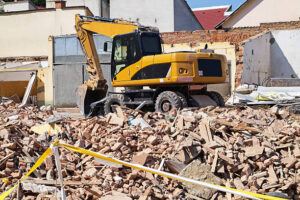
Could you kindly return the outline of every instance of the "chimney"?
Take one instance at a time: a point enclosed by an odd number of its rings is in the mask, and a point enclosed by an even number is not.
[[[66,7],[66,1],[62,1],[64,0],[60,1],[55,1],[55,8],[58,9],[62,9]]]

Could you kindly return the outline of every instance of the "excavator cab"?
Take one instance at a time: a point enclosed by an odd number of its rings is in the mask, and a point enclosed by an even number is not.
[[[127,67],[135,63],[140,60],[144,56],[151,55],[155,55],[162,54],[161,40],[158,33],[154,32],[146,32],[137,31],[127,34],[119,35],[115,36],[113,40],[112,52],[111,65],[111,74],[112,80],[116,80],[116,75]]]

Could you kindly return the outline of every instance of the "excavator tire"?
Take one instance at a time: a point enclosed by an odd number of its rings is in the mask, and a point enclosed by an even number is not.
[[[225,103],[223,97],[217,92],[213,91],[209,91],[208,93],[207,91],[207,95],[216,102],[218,106],[223,107],[225,106]]]
[[[181,107],[184,108],[188,107],[188,103],[185,96],[180,92],[176,92],[177,95],[180,99],[182,104]]]
[[[171,91],[165,91],[161,93],[160,93],[157,98],[155,104],[155,111],[165,113],[173,109],[174,108],[178,109],[182,108],[182,102],[180,98],[175,92]]]
[[[111,94],[105,102],[104,105],[104,111],[105,115],[110,113],[115,112],[111,106],[113,105],[117,105],[122,106],[124,105],[124,96],[119,94]]]

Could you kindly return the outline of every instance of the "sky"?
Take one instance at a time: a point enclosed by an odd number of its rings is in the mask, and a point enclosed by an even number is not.
[[[247,0],[187,0],[187,1],[191,8],[207,7],[212,6],[230,5],[234,6],[233,7],[233,10],[237,9],[240,5],[246,1]]]

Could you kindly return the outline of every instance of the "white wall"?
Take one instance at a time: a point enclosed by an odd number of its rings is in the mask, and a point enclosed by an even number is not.
[[[298,21],[300,18],[300,1],[298,0],[251,0],[248,6],[244,6],[246,7],[240,9],[222,25],[223,28],[240,27],[258,26],[262,23],[280,22],[291,21]]]
[[[75,34],[76,32],[74,27],[75,23],[75,14],[79,13],[80,14],[85,15],[87,10],[83,7],[79,8],[54,9],[41,10],[21,12],[7,13],[0,13],[0,25],[1,29],[0,34],[0,57],[8,57],[31,56],[48,56],[49,53],[48,48],[49,50],[48,37],[51,35],[55,36],[62,35],[71,34]]]
[[[174,0],[117,0],[110,0],[110,18],[121,18],[132,21],[137,21],[141,24],[147,26],[151,26],[158,27],[161,32],[170,32],[174,31]]]
[[[174,16],[175,24],[174,22],[175,28],[174,26],[174,31],[178,31],[185,30],[190,31],[199,30],[203,30],[202,26],[200,24],[189,7],[187,7],[185,0],[174,0]]]
[[[270,86],[270,78],[300,78],[300,34],[300,30],[281,30],[279,31],[274,31],[262,34],[246,41],[245,40],[243,59],[243,66],[242,83],[253,83],[264,86]]]
[[[253,84],[251,83],[262,85],[267,81],[270,75],[270,61],[271,57],[270,52],[270,33],[266,33],[268,34],[262,34],[252,39],[249,39],[246,43],[244,47],[243,58],[243,64],[242,83],[244,83]]]
[[[300,30],[289,30],[285,31],[272,31],[271,36],[275,39],[271,47],[271,67],[272,65],[271,72],[271,76],[275,78],[290,78],[293,76],[300,78]]]
[[[17,2],[9,2],[4,4],[3,9],[4,7],[4,12],[8,12],[21,11],[30,10],[34,10],[37,8],[29,1],[21,1]]]
[[[84,6],[88,7],[95,17],[96,16],[102,16],[101,13],[101,1],[103,0],[65,0],[66,2],[66,7],[80,6]],[[55,8],[55,2],[52,0],[47,0],[46,3],[46,7],[49,8]],[[108,17],[110,16],[106,16],[104,17]]]

